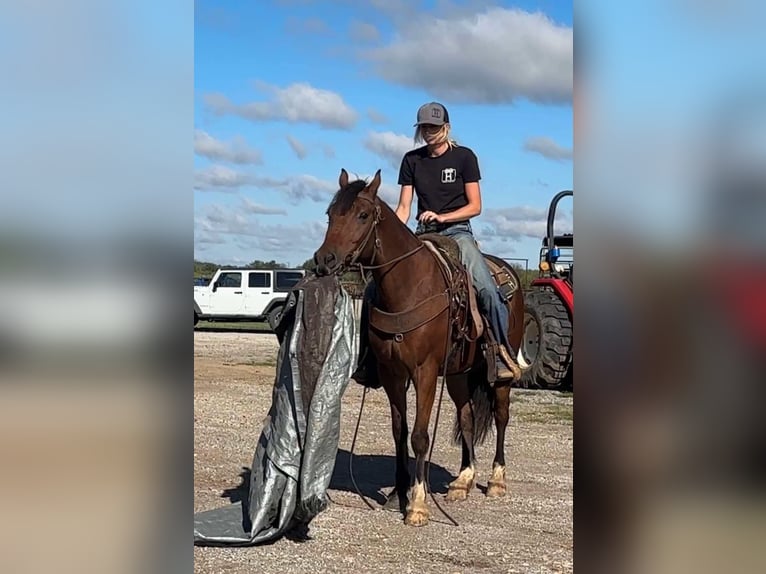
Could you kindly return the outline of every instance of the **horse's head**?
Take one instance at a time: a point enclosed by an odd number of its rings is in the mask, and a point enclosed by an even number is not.
[[[324,241],[313,257],[318,276],[333,273],[339,273],[349,266],[357,262],[364,262],[370,259],[374,251],[374,232],[380,217],[380,206],[377,201],[377,194],[381,181],[379,169],[370,183],[360,180],[349,182],[348,173],[342,168],[339,180],[340,188],[333,199],[327,211],[329,222]]]

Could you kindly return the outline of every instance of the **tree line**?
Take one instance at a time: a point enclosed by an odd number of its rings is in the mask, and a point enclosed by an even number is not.
[[[226,265],[222,265],[212,262],[194,261],[194,278],[211,278],[218,269],[283,269],[290,268],[287,264],[273,260],[265,261],[256,259],[244,266]],[[535,269],[526,270],[517,263],[511,263],[516,270],[521,280],[523,290],[527,289],[534,278],[538,277],[538,271]],[[361,284],[362,280],[358,270],[352,270],[345,273],[341,280],[345,283],[354,284],[358,283]],[[307,259],[298,268],[310,270],[314,268],[314,264],[313,259]]]
[[[284,269],[291,268],[285,263],[279,262],[274,259],[267,261],[257,259],[245,265],[224,265],[212,262],[194,260],[194,278],[204,277],[209,278],[213,276],[218,269]],[[299,268],[304,269],[309,269],[313,268],[313,260],[308,258]]]

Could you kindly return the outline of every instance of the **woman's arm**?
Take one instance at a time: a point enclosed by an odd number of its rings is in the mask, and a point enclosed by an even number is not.
[[[406,225],[411,213],[411,207],[413,196],[413,185],[402,185],[398,204],[395,212],[398,218]]]

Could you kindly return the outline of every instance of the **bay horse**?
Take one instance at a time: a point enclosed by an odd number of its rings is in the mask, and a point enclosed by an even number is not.
[[[438,256],[398,218],[392,209],[377,196],[381,182],[380,169],[369,184],[362,180],[350,181],[344,168],[339,177],[339,188],[327,210],[329,222],[323,243],[314,255],[317,275],[341,273],[353,266],[371,270],[378,292],[375,306],[370,306],[369,347],[376,357],[378,377],[389,399],[396,454],[395,486],[386,503],[387,508],[397,507],[405,513],[405,524],[421,527],[429,522],[430,513],[426,499],[426,457],[430,443],[428,429],[439,375],[444,374],[448,392],[457,409],[454,437],[462,442],[462,457],[459,475],[449,486],[447,500],[464,500],[476,483],[474,446],[481,443],[489,431],[493,417],[496,427],[496,451],[486,493],[490,498],[506,494],[504,445],[510,405],[510,381],[499,381],[494,386],[489,382],[487,362],[482,351],[474,352],[486,337],[486,332],[455,352],[454,324],[456,319],[469,315],[464,304],[462,313],[454,308],[454,287]],[[502,262],[515,279],[518,288],[509,301],[509,341],[517,354],[523,333],[523,297],[518,276],[507,263]],[[410,482],[406,398],[408,378],[413,382],[416,394],[416,414],[411,440],[416,462],[414,482]],[[398,328],[375,328],[386,319]],[[466,291],[474,289],[469,278]]]

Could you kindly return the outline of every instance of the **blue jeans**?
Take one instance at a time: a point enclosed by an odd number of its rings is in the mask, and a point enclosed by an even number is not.
[[[508,340],[509,318],[508,310],[501,297],[494,280],[474,237],[469,221],[445,226],[437,226],[435,230],[430,226],[419,223],[416,230],[416,234],[433,231],[451,238],[456,241],[459,248],[462,262],[471,276],[478,295],[478,301],[482,311],[488,318],[496,340],[506,348],[512,357],[513,352]]]

